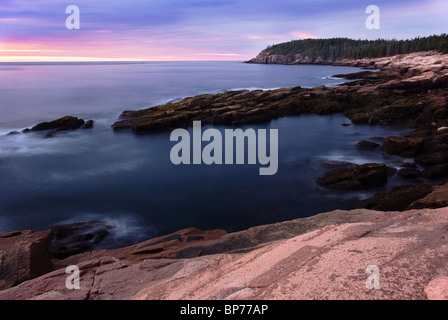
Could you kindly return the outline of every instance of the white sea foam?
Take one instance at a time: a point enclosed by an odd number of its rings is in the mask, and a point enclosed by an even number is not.
[[[148,105],[136,108],[132,108],[132,110],[139,110],[153,107],[170,103],[177,103],[183,100],[184,99],[207,94],[218,94],[233,91],[240,91],[242,90],[255,91],[257,90],[268,91],[280,89],[283,87],[262,88],[260,87],[239,87],[241,88],[221,89],[206,91],[198,92],[194,94],[174,98],[162,99]]]
[[[351,163],[357,165],[361,165],[369,163],[385,163],[388,167],[397,169],[397,170],[401,168],[403,164],[403,159],[397,156],[388,155],[387,157],[383,157],[380,155],[375,156],[373,153],[371,157],[355,156],[352,154],[330,154],[319,157],[325,161],[330,161]]]
[[[57,153],[64,152],[61,144],[58,140],[54,139],[45,139],[39,138],[33,135],[27,134],[15,134],[17,135],[5,136],[0,137],[0,156],[21,155],[33,155],[45,153]]]
[[[128,172],[133,171],[149,161],[144,159],[134,159],[129,161],[117,163],[99,167],[92,169],[76,171],[75,173],[57,172],[52,172],[48,179],[49,182],[70,182],[80,180],[85,178],[89,178],[98,176],[114,174],[122,172]]]
[[[61,225],[81,222],[100,221],[108,228],[109,234],[102,243],[97,246],[96,249],[117,247],[124,245],[129,245],[133,243],[137,243],[153,237],[157,236],[157,231],[155,227],[146,225],[143,223],[143,219],[138,215],[131,213],[110,214],[98,213],[80,213],[73,217],[54,224],[55,225]],[[96,227],[92,226],[92,231]],[[89,232],[89,230],[85,230],[85,232]]]
[[[244,90],[253,91],[260,90],[265,91],[269,91],[274,90],[281,89],[281,87],[263,88],[257,87],[247,87],[243,88],[234,88],[230,90],[226,90],[229,91],[239,91]]]
[[[360,165],[373,162],[372,161],[372,159],[363,157],[354,157],[353,155],[347,154],[332,154],[328,155],[324,155],[320,157],[326,161],[345,162],[354,163],[352,164]]]
[[[0,130],[0,157],[4,157],[20,155],[21,156],[32,156],[44,154],[72,154],[86,151],[96,143],[94,139],[91,138],[91,129],[87,130],[67,131],[55,133],[54,136],[46,137],[49,132],[39,132],[21,133],[10,135],[2,134],[5,130]],[[101,119],[97,124],[96,134],[100,133],[106,130],[110,130],[110,124],[111,122],[106,119]]]
[[[339,80],[342,78],[334,77],[331,75],[327,75],[329,76],[324,76],[320,77],[320,79],[325,80]]]

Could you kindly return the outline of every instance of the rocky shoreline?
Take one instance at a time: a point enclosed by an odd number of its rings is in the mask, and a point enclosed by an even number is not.
[[[81,226],[64,226],[41,232],[21,231],[0,234],[0,299],[427,299],[448,299],[448,241],[448,196],[448,56],[434,52],[427,52],[376,59],[330,61],[309,61],[303,57],[266,57],[261,55],[249,63],[273,63],[292,64],[309,63],[354,66],[374,70],[336,76],[354,80],[335,87],[302,88],[298,87],[270,90],[243,90],[197,96],[139,111],[124,111],[112,128],[117,131],[131,130],[138,135],[190,126],[195,119],[210,124],[239,125],[264,122],[287,115],[343,113],[355,124],[385,125],[392,124],[406,124],[414,130],[405,137],[388,137],[382,141],[359,141],[357,148],[401,156],[414,162],[405,164],[396,172],[382,164],[367,164],[330,170],[317,181],[322,187],[338,190],[366,190],[384,185],[390,175],[398,174],[411,182],[357,203],[358,209],[351,211],[336,211],[296,220],[252,228],[245,231],[229,234],[223,230],[203,231],[191,228],[128,247],[111,250],[91,250],[86,244],[101,240],[108,231],[106,226],[97,228],[98,232],[91,234],[70,233],[71,229]],[[48,133],[92,127],[93,122],[71,117],[63,118],[33,127]],[[373,264],[379,267],[385,280],[383,290],[368,290],[365,286],[365,267]],[[65,267],[74,264],[80,267],[82,278],[81,290],[71,291],[65,288]]]
[[[0,287],[0,300],[165,300],[194,299],[205,300],[226,299],[231,300],[288,299],[293,300],[324,299],[359,300],[382,299],[389,300],[448,299],[448,208],[387,212],[360,209],[349,211],[335,211],[304,218],[268,225],[254,227],[244,231],[228,234],[222,230],[206,231],[190,228],[124,248],[109,250],[99,250],[70,256],[64,259],[57,259],[51,256],[49,249],[54,234],[51,230],[42,232],[23,231],[0,234],[0,255],[2,263]],[[66,267],[76,265],[80,271],[80,289],[66,288]],[[374,290],[365,285],[369,276],[366,268],[373,265],[380,271],[380,287]]]
[[[448,55],[435,52],[421,52],[384,58],[370,59],[330,61],[310,61],[306,59],[293,59],[289,57],[265,57],[262,53],[249,63],[271,63],[294,64],[311,63],[352,66],[378,70],[379,71],[363,71],[352,74],[334,76],[354,80],[335,87],[325,87],[307,88],[296,87],[265,91],[261,90],[243,90],[214,94],[207,94],[186,98],[176,102],[136,111],[124,111],[117,122],[112,126],[115,131],[129,129],[138,134],[143,134],[191,126],[193,121],[199,120],[206,124],[221,124],[233,126],[267,122],[280,117],[310,113],[321,115],[341,113],[348,117],[353,124],[385,125],[396,124],[405,124],[414,130],[405,137],[387,137],[381,144],[371,141],[360,141],[357,147],[413,159],[413,164],[404,162],[397,173],[386,170],[379,174],[377,168],[383,164],[373,164],[333,170],[317,181],[321,186],[339,190],[363,190],[383,186],[387,181],[387,176],[397,174],[404,178],[414,182],[414,186],[401,186],[387,193],[377,194],[374,202],[361,201],[356,206],[384,210],[403,210],[412,208],[412,203],[430,193],[434,186],[447,182],[448,174]],[[399,204],[390,200],[398,195]]]

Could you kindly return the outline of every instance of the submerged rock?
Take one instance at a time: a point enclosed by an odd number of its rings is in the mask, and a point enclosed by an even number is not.
[[[12,136],[20,134],[20,132],[16,131],[12,131],[7,134],[5,135],[8,136]]]

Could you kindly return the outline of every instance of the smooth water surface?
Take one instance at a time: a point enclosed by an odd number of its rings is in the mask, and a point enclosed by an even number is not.
[[[331,78],[333,74],[354,72],[359,69],[346,67],[254,65],[231,62],[173,62],[168,63],[122,64],[86,64],[0,65],[0,232],[22,229],[42,230],[59,223],[102,219],[115,227],[115,237],[127,243],[193,226],[203,229],[221,228],[230,231],[242,230],[251,226],[308,216],[329,210],[351,208],[353,197],[367,197],[373,193],[334,192],[320,188],[314,181],[328,169],[328,164],[337,161],[356,163],[380,162],[395,166],[398,160],[392,156],[384,159],[382,153],[359,151],[353,146],[361,140],[404,134],[405,128],[359,125],[341,126],[351,122],[341,115],[322,116],[308,115],[280,118],[267,124],[242,127],[242,129],[279,129],[279,166],[277,174],[272,176],[259,176],[258,171],[260,165],[172,165],[169,152],[175,143],[170,141],[170,132],[146,135],[135,135],[130,132],[114,133],[110,127],[123,110],[144,108],[182,97],[241,88],[262,89],[297,86],[337,85],[342,80]],[[4,136],[8,132],[29,127],[41,121],[52,120],[65,115],[71,115],[96,121],[92,130],[79,130],[46,138],[39,133]],[[399,182],[396,178],[391,180],[389,186]],[[226,127],[216,127],[223,132]]]

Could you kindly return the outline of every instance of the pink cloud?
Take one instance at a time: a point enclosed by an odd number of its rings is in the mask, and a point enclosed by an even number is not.
[[[288,33],[298,39],[306,39],[310,38],[314,39],[318,38],[318,37],[308,32],[304,31],[292,31]]]

